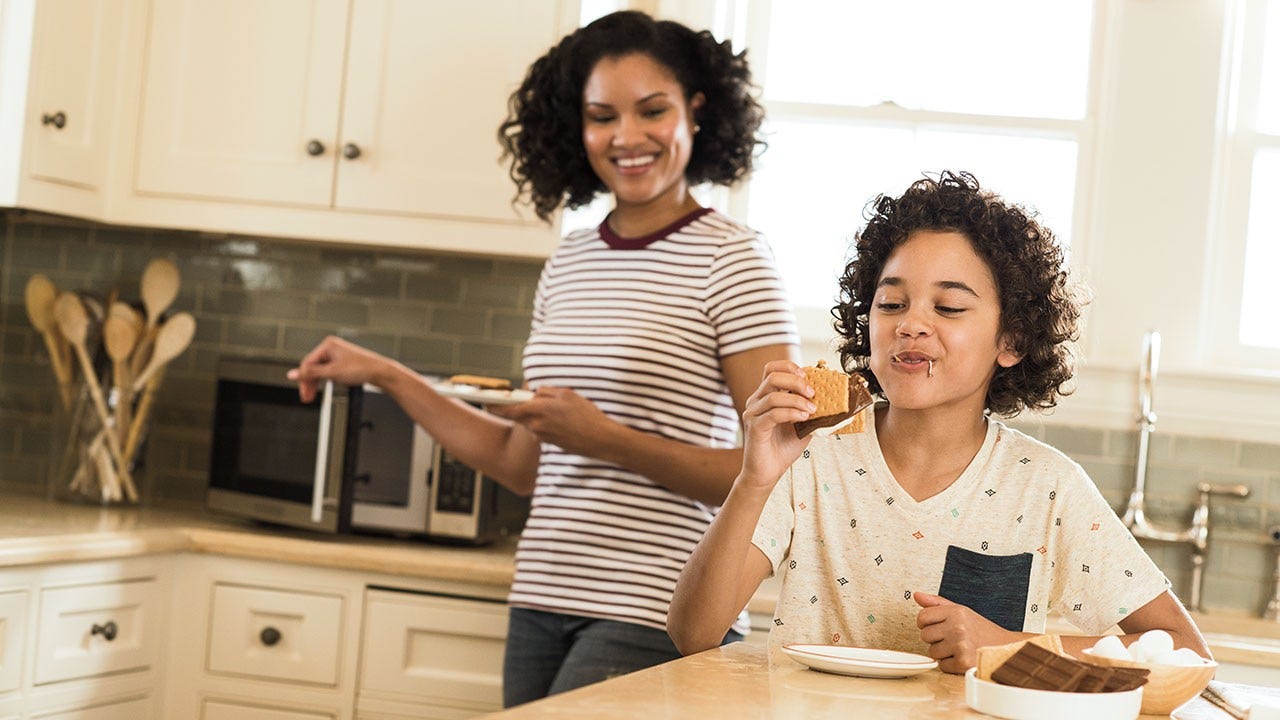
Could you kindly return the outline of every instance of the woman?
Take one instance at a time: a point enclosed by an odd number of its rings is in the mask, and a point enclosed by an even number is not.
[[[735,445],[739,416],[767,361],[797,358],[795,325],[768,247],[753,231],[695,202],[689,187],[698,182],[729,184],[749,174],[763,111],[753,99],[746,60],[704,33],[635,12],[618,12],[573,32],[534,63],[510,103],[510,115],[499,131],[516,185],[546,220],[561,206],[580,207],[603,190],[612,193],[616,207],[599,227],[570,234],[545,266],[535,296],[533,324],[524,355],[525,380],[536,396],[525,403],[483,412],[442,397],[401,364],[333,337],[325,340],[292,373],[305,400],[314,396],[319,381],[371,382],[389,393],[453,455],[517,492],[533,495],[531,514],[518,546],[504,676],[504,704],[510,706],[680,657],[665,631],[667,609],[678,574],[727,492],[743,457]],[[739,622],[726,638],[737,639],[746,626]]]

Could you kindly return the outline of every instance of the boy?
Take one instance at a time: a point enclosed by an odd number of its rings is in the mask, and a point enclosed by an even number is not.
[[[1126,645],[1148,629],[1165,629],[1177,644],[1209,657],[1202,636],[1161,575],[1079,466],[1051,447],[1005,426],[992,416],[1053,407],[1073,371],[1068,343],[1076,338],[1079,310],[1054,236],[1021,210],[980,189],[969,174],[947,174],[916,182],[899,198],[880,197],[841,280],[841,301],[836,310],[842,365],[859,371],[883,398],[864,433],[799,438],[792,427],[815,409],[801,368],[788,361],[771,362],[745,410],[744,464],[723,507],[681,574],[668,618],[668,631],[683,654],[714,647],[763,579],[787,564],[770,643],[803,642],[882,648],[927,654],[946,672],[959,673],[976,664],[976,649],[1042,633],[1050,605],[1087,635],[1062,639],[1065,650],[1077,654],[1118,622]]]

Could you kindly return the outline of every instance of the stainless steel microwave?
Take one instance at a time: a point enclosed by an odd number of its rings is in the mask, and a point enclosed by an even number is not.
[[[219,360],[207,504],[210,509],[256,520],[335,533],[369,531],[480,544],[519,531],[528,512],[528,502],[450,456],[388,396],[371,385],[357,387],[326,383],[316,401],[302,404],[296,386],[284,375],[293,363],[246,358],[224,358]]]

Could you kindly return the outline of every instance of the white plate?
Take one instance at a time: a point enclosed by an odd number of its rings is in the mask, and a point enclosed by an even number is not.
[[[925,656],[888,650],[829,645],[787,644],[782,649],[788,656],[814,670],[861,677],[882,678],[901,678],[925,672],[937,667],[937,662]]]
[[[481,388],[469,385],[444,382],[431,385],[433,390],[446,397],[458,398],[468,402],[490,405],[509,405],[528,401],[534,397],[534,392],[522,389],[501,390]]]
[[[965,697],[967,705],[980,712],[1010,720],[1078,720],[1083,717],[1092,720],[1133,720],[1139,716],[1142,699],[1142,688],[1121,692],[1097,693],[1077,693],[1037,690],[1008,686],[976,678],[976,668],[970,668],[965,674]]]

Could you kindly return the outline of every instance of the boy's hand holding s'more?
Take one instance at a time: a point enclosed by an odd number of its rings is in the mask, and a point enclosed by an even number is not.
[[[800,455],[808,444],[811,432],[817,428],[830,426],[857,415],[871,403],[871,397],[862,378],[827,368],[823,360],[814,366],[802,367],[790,360],[769,362],[765,367],[762,383],[748,400],[744,414],[744,461],[741,479],[749,484],[772,487],[786,470]],[[861,422],[860,416],[851,425]]]

